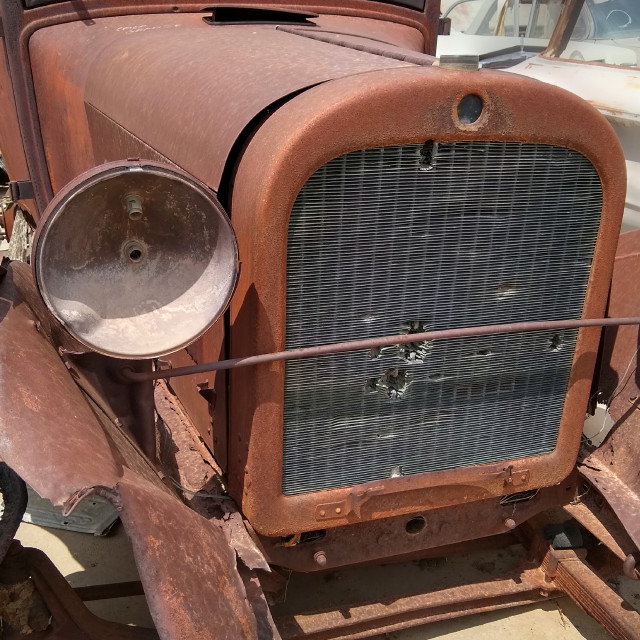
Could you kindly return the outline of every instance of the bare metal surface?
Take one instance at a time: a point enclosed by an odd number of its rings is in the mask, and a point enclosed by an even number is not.
[[[238,260],[235,236],[227,217],[214,195],[187,174],[167,165],[138,161],[102,165],[80,176],[58,192],[44,213],[34,244],[34,267],[39,288],[49,309],[76,339],[98,352],[123,358],[151,358],[174,351],[193,341],[214,323],[227,306],[235,287]],[[138,202],[133,209],[129,202]]]
[[[272,362],[292,360],[350,351],[436,340],[441,340],[468,337],[534,331],[544,331],[575,328],[632,325],[640,325],[640,317],[610,318],[512,323],[500,325],[492,325],[398,335],[302,348],[267,354],[177,368],[146,373],[138,373],[126,368],[122,370],[122,377],[131,382],[169,378],[205,372],[260,365]]]

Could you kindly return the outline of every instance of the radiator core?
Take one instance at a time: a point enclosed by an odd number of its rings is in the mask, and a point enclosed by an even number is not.
[[[288,233],[286,319],[286,349],[371,337],[497,323],[580,318],[582,312],[602,209],[602,182],[590,162],[578,152],[556,146],[507,142],[431,142],[360,150],[338,157],[320,168],[303,186],[292,210]],[[543,454],[555,448],[577,336],[575,329],[435,341],[286,362],[282,493],[292,495],[390,478]]]

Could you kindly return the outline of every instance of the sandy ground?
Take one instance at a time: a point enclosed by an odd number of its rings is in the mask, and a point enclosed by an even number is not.
[[[424,561],[398,565],[390,575],[375,567],[350,571],[338,576],[334,573],[310,576],[299,576],[290,582],[287,593],[287,603],[282,610],[308,602],[336,602],[346,595],[381,594],[387,587],[428,588],[464,579],[469,580],[485,578],[493,572],[503,570],[518,559],[514,548],[442,561]],[[526,640],[603,640],[611,638],[598,624],[578,608],[570,599],[565,597],[530,606],[471,616],[452,621],[437,623],[378,637],[388,640],[427,640],[444,637],[459,640],[499,640],[503,638]],[[138,579],[130,545],[122,527],[119,522],[109,536],[101,537],[23,524],[17,534],[23,545],[36,547],[46,551],[73,587]],[[88,603],[90,609],[103,618],[134,625],[149,626],[153,623],[143,596]],[[640,584],[623,581],[621,590],[634,607],[640,607]]]

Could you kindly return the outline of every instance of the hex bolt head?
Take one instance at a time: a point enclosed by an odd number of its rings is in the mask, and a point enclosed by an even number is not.
[[[317,551],[314,555],[314,560],[317,565],[321,567],[325,567],[327,564],[327,560],[326,555],[324,551],[320,550],[321,551]]]

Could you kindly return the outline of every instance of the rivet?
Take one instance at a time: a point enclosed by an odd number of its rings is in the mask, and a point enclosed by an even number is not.
[[[324,510],[321,510],[319,513],[320,516],[323,517],[327,514],[326,513]]]
[[[512,530],[517,526],[515,521],[513,519],[509,518],[507,519],[505,519],[504,523],[505,527],[511,530]]]
[[[341,509],[342,508],[338,507],[335,510],[336,515],[341,513]]]

